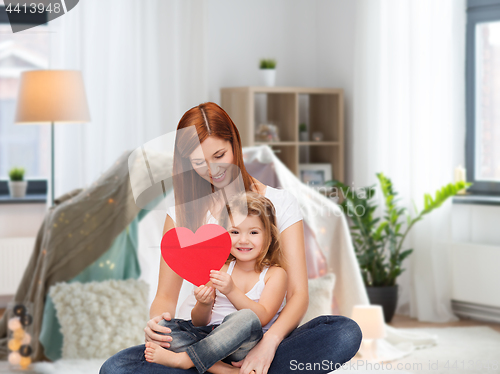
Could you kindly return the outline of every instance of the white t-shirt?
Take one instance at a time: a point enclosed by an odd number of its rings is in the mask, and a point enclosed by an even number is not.
[[[280,233],[293,224],[303,219],[297,199],[289,192],[287,190],[274,188],[270,186],[267,186],[264,196],[272,202],[275,208],[278,229]],[[196,300],[192,291],[179,308],[177,318],[188,320],[191,320],[191,311],[196,304]],[[175,223],[175,207],[167,208],[167,213],[173,220]],[[211,214],[208,223],[217,223],[217,220]],[[208,211],[207,215],[211,213]],[[195,286],[193,286],[194,291]]]
[[[275,208],[278,229],[280,233],[293,224],[303,219],[297,199],[289,192],[287,190],[274,188],[270,186],[267,186],[264,196],[272,202]],[[175,223],[175,207],[167,207],[167,213]],[[209,216],[208,223],[218,223],[216,219],[208,211],[206,216]]]

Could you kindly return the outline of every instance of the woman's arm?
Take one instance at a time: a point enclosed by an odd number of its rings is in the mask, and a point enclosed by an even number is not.
[[[164,347],[169,347],[169,344],[165,342],[171,340],[170,336],[160,335],[155,332],[170,333],[169,329],[157,324],[162,319],[169,319],[175,316],[175,312],[180,290],[182,285],[183,279],[172,270],[166,263],[160,254],[160,261],[159,278],[157,292],[155,298],[150,307],[150,320],[145,329],[146,337],[146,341],[151,341]],[[170,229],[176,227],[171,217],[167,215],[164,226],[163,235]]]
[[[258,374],[266,373],[271,364],[278,346],[283,339],[293,330],[298,326],[307,309],[308,303],[308,284],[304,240],[303,221],[301,220],[288,227],[281,233],[280,240],[287,263],[287,302],[276,321],[264,335],[262,339],[249,353],[243,362],[241,367],[240,374],[248,374],[253,370]]]
[[[287,301],[277,320],[266,333],[269,339],[271,337],[280,343],[287,335],[297,327],[305,314],[309,303],[307,269],[305,252],[303,222],[302,220],[290,226],[281,233],[280,240],[287,263]]]
[[[285,270],[279,267],[271,267],[268,272],[269,276],[262,293],[258,302],[251,300],[242,290],[235,286],[229,274],[223,272],[211,271],[211,278],[215,288],[225,295],[237,310],[246,309],[251,309],[258,317],[263,327],[272,319],[279,309],[285,296],[287,284],[287,275]]]

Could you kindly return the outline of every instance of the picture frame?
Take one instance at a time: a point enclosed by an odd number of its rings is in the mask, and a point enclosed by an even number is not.
[[[315,163],[311,164],[299,164],[299,176],[301,181],[305,184],[311,186],[317,187],[324,186],[325,182],[332,179],[332,165],[329,163]]]

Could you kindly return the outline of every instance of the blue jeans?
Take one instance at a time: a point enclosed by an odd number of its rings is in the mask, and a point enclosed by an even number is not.
[[[349,361],[357,352],[361,343],[362,333],[356,322],[344,316],[329,315],[318,317],[292,331],[279,345],[270,368],[267,374],[277,374],[303,372],[318,374],[328,373],[334,370],[344,363]],[[146,362],[144,355],[145,345],[140,345],[123,350],[110,358],[101,367],[100,374],[196,374],[197,370],[193,368],[188,370],[170,368],[162,365]],[[299,370],[300,367],[309,368],[312,370]],[[309,362],[310,366],[306,366]]]
[[[174,319],[170,321],[162,320],[159,324],[171,329],[172,341],[168,349],[174,352],[186,352],[195,366],[199,373],[203,373],[217,362],[224,359],[229,363],[232,361],[239,361],[245,358],[249,351],[259,342],[263,335],[262,328],[260,321],[256,314],[251,309],[242,309],[230,314],[225,317],[220,325],[202,326],[194,326],[190,320]]]

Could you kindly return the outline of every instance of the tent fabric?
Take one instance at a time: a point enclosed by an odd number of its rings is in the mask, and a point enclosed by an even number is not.
[[[79,283],[86,283],[94,281],[103,281],[112,279],[121,280],[132,278],[137,280],[141,273],[137,254],[138,250],[138,229],[139,221],[149,212],[143,209],[136,218],[131,223],[114,241],[111,247],[100,257],[77,276],[67,283],[81,282]],[[62,356],[63,335],[60,331],[60,325],[56,313],[56,309],[51,298],[47,293],[43,314],[42,326],[39,339],[44,349],[44,353],[47,358],[53,361],[60,359]]]
[[[119,158],[101,177],[88,188],[75,190],[57,199],[54,206],[49,209],[39,230],[31,257],[15,296],[14,300],[18,302],[32,302],[34,306],[33,317],[33,360],[38,361],[44,358],[43,347],[39,341],[46,295],[50,287],[58,282],[67,282],[74,278],[105,253],[112,245],[117,236],[136,218],[140,210],[135,204],[129,179],[128,160],[131,151],[126,151]],[[0,321],[0,359],[6,359],[8,353],[7,344],[7,312]],[[165,167],[172,167],[166,161]]]

